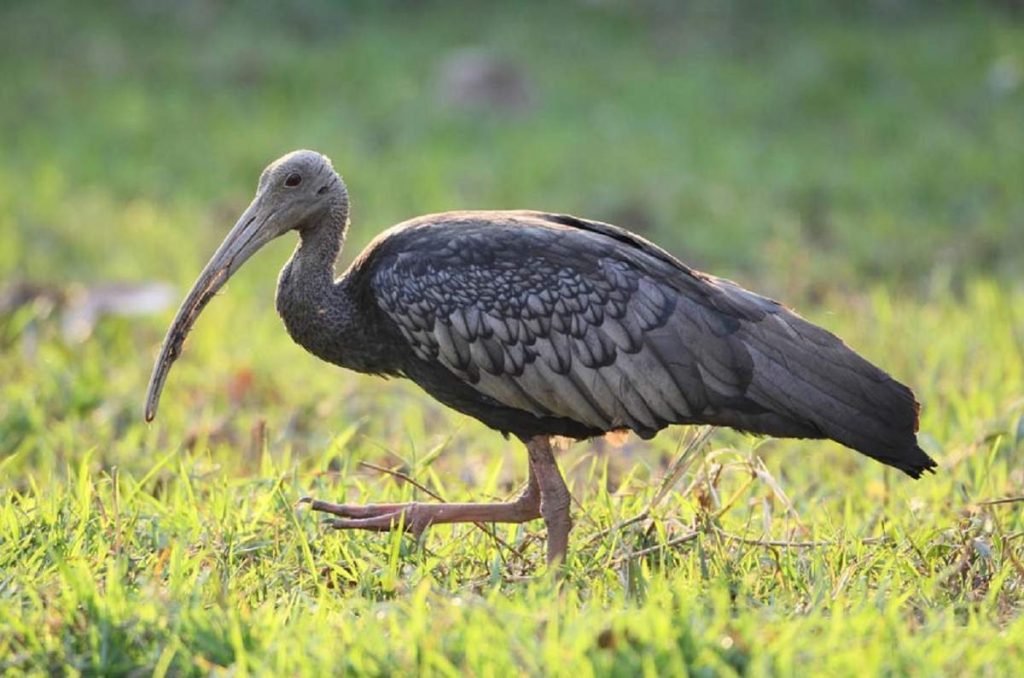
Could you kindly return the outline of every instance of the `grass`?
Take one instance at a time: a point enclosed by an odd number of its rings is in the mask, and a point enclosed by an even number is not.
[[[913,3],[883,3],[833,16],[793,1],[771,11],[608,3],[485,10],[429,4],[302,4],[290,14],[264,5],[134,3],[117,12],[51,2],[6,4],[0,11],[0,278],[59,289],[0,317],[0,672],[37,674],[378,673],[477,674],[1011,674],[1024,663],[1024,502],[990,503],[1024,495],[1024,201],[1024,30],[1014,16],[986,5],[932,9]],[[577,443],[559,456],[575,501],[569,560],[561,583],[544,573],[542,525],[434,528],[419,545],[402,536],[328,532],[294,501],[306,494],[346,501],[427,500],[415,486],[369,465],[398,470],[450,501],[513,497],[526,473],[520,447],[427,399],[410,383],[377,381],[326,367],[291,344],[271,310],[274,275],[292,244],[278,243],[252,261],[201,319],[169,382],[157,423],[140,422],[145,381],[168,317],[101,319],[86,342],[66,338],[60,322],[79,282],[170,280],[184,289],[246,202],[262,165],[283,151],[302,146],[325,150],[348,179],[356,212],[347,259],[385,225],[428,211],[478,207],[533,207],[580,213],[635,228],[697,265],[784,299],[914,387],[923,403],[921,444],[940,461],[940,472],[916,483],[830,442],[764,440],[717,430],[672,491],[638,523],[690,433],[676,428],[653,441]],[[529,94],[526,107],[456,106],[438,93],[438,71],[454,49],[482,45],[524,75]]]

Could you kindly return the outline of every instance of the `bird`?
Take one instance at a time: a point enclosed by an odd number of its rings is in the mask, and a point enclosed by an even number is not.
[[[153,421],[168,373],[200,313],[231,276],[263,245],[293,231],[299,242],[277,279],[276,308],[291,339],[317,358],[357,372],[412,380],[435,400],[525,444],[528,460],[528,482],[515,500],[499,503],[336,504],[307,496],[299,500],[328,515],[333,528],[384,531],[401,528],[419,535],[430,525],[466,522],[520,523],[542,519],[547,530],[547,561],[552,567],[565,561],[571,525],[570,495],[553,454],[554,437],[583,440],[614,431],[631,431],[647,440],[669,425],[710,425],[781,438],[830,439],[916,478],[938,465],[917,443],[919,404],[910,389],[853,351],[841,339],[779,303],[728,280],[695,270],[647,239],[614,225],[563,214],[538,211],[455,211],[417,217],[380,232],[340,276],[334,272],[350,222],[348,187],[323,153],[300,149],[275,160],[262,172],[252,201],[197,278],[167,332],[149,382],[144,418]]]

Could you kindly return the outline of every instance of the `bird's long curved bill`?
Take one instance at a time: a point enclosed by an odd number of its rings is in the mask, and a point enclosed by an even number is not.
[[[162,389],[170,369],[180,353],[183,342],[202,310],[236,270],[255,252],[274,237],[264,227],[267,220],[262,214],[257,201],[255,199],[223,241],[197,279],[180,307],[166,335],[150,379],[145,407],[145,421],[152,421],[156,414]]]

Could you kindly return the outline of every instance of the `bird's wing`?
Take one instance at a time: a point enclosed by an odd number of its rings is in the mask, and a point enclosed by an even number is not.
[[[776,304],[755,295],[738,298],[712,279],[694,273],[651,244],[615,227],[591,222],[570,223],[568,217],[522,212],[443,216],[403,230],[400,247],[385,248],[372,276],[378,304],[397,326],[413,352],[422,360],[438,362],[477,391],[503,404],[544,416],[566,417],[600,430],[630,428],[647,437],[669,423],[704,420],[709,413],[726,408],[758,414],[765,409],[744,396],[752,379],[753,360],[738,332],[742,321],[760,318]]]
[[[670,423],[709,423],[783,437],[829,437],[916,477],[936,464],[916,444],[918,405],[911,390],[855,353],[837,337],[780,305],[730,282],[692,270],[655,245],[618,227],[568,216],[533,212],[469,212],[427,216],[400,226],[379,241],[371,276],[375,299],[420,359],[437,363],[483,395],[505,405],[543,416],[565,417],[599,430],[629,428],[646,437]]]

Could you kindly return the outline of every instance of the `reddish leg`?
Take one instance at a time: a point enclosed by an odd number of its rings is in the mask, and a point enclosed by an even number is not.
[[[520,496],[510,502],[488,503],[448,503],[426,504],[416,502],[408,503],[356,505],[325,502],[304,496],[299,502],[309,504],[313,510],[340,516],[327,522],[336,529],[361,529],[375,531],[388,531],[403,523],[405,529],[418,536],[429,526],[435,524],[473,522],[523,523],[541,517],[540,505],[541,501],[537,480],[531,466],[528,484]]]
[[[540,492],[540,511],[548,531],[547,558],[549,566],[564,562],[568,544],[568,536],[572,526],[570,514],[571,497],[553,455],[550,437],[538,436],[530,439],[527,443],[531,471],[535,474]]]
[[[569,513],[570,497],[552,453],[550,438],[538,435],[527,442],[529,457],[529,479],[527,487],[519,497],[508,503],[444,503],[434,504],[410,503],[358,505],[328,503],[308,497],[301,498],[300,503],[309,503],[312,509],[338,516],[327,523],[336,529],[361,529],[375,531],[388,531],[402,525],[417,537],[429,526],[435,524],[470,522],[479,523],[521,523],[543,517],[548,530],[548,564],[564,562],[571,523]]]

